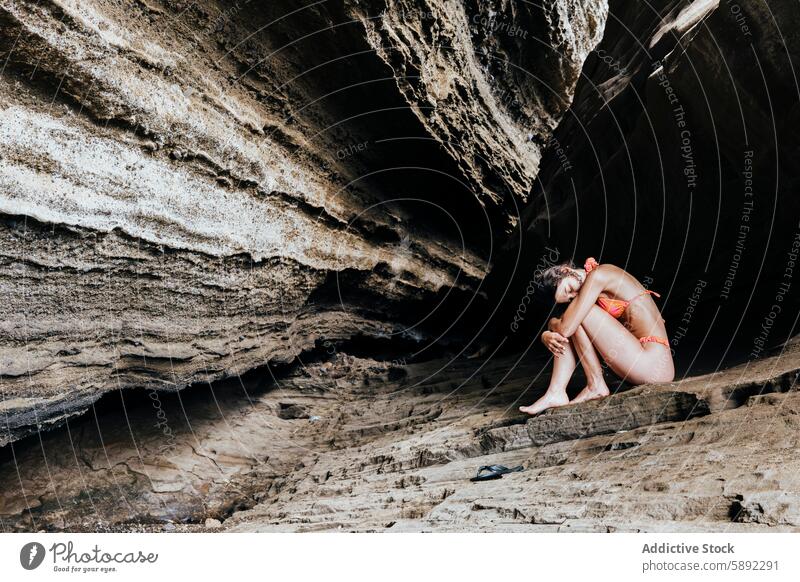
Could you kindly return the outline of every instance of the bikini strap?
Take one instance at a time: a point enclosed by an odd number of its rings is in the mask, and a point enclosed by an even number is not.
[[[629,305],[631,303],[640,297],[641,297],[648,294],[653,295],[659,298],[660,298],[660,294],[654,291],[648,290],[644,290],[643,292],[637,295],[629,301],[628,300]]]

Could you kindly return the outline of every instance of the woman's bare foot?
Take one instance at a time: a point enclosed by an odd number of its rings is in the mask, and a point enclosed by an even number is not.
[[[523,406],[519,407],[519,411],[532,415],[538,414],[546,409],[563,406],[569,403],[569,399],[565,392],[561,391],[556,393],[552,393],[549,391],[530,406]]]
[[[609,387],[603,382],[601,383],[596,383],[588,385],[572,400],[571,399],[570,404],[574,404],[596,399],[603,398],[610,395]]]

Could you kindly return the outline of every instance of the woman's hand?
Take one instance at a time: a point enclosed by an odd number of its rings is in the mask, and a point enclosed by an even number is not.
[[[569,340],[557,332],[546,331],[542,334],[541,339],[545,346],[557,357],[564,354],[565,350],[568,349],[569,344]]]

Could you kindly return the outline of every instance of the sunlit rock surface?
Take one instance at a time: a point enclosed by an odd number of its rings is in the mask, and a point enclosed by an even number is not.
[[[199,531],[209,518],[219,520],[226,531],[768,531],[800,529],[796,494],[800,477],[800,345],[795,341],[778,354],[730,369],[664,385],[647,385],[619,392],[606,399],[553,410],[530,420],[518,415],[516,406],[536,400],[547,388],[544,360],[503,357],[487,361],[434,359],[417,365],[340,355],[326,361],[310,361],[275,379],[265,371],[236,380],[155,397],[136,392],[105,399],[95,412],[57,430],[10,445],[0,461],[0,524],[7,530]],[[479,466],[498,464],[525,469],[496,481],[470,483]],[[578,377],[570,394],[581,390]]]
[[[484,5],[357,2],[301,9],[289,2],[214,3],[148,2],[125,7],[107,1],[4,2],[0,3],[0,219],[0,279],[5,296],[0,311],[0,373],[5,417],[0,444],[84,410],[104,392],[125,388],[179,389],[193,383],[235,376],[267,362],[286,362],[321,342],[357,336],[426,338],[432,332],[415,325],[453,290],[469,300],[490,268],[490,248],[515,220],[508,210],[525,199],[544,143],[568,105],[583,61],[603,32],[606,3],[555,2],[544,8]],[[516,28],[486,33],[487,17]],[[544,34],[533,52],[522,35]],[[518,104],[503,99],[523,85]],[[542,82],[525,82],[534,73]]]

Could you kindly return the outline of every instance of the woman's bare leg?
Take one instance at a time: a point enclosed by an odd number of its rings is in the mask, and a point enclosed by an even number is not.
[[[577,364],[575,353],[573,347],[573,340],[570,339],[568,347],[563,354],[554,357],[553,370],[547,392],[540,398],[530,406],[525,406],[518,408],[522,412],[534,415],[546,409],[554,407],[563,406],[569,403],[569,399],[566,392],[567,385],[574,371]]]
[[[536,414],[548,408],[569,404],[566,388],[577,364],[576,351],[578,353],[587,375],[587,387],[572,402],[578,402],[607,395],[609,390],[602,378],[602,367],[597,354],[599,353],[617,375],[634,384],[671,381],[674,376],[674,367],[671,354],[667,348],[658,344],[651,344],[652,349],[647,349],[617,320],[598,306],[593,306],[573,336],[569,338],[569,349],[555,359],[550,384],[546,393],[532,405],[519,408],[523,413]],[[593,381],[593,388],[586,393]]]
[[[578,403],[607,396],[611,393],[604,379],[602,365],[592,342],[581,324],[571,339],[587,380],[587,385],[570,403]]]
[[[593,306],[581,324],[595,349],[616,374],[625,380],[635,384],[671,381],[674,377],[674,366],[670,350],[659,344],[648,344],[648,349],[644,348],[637,338],[618,321],[598,306]]]

